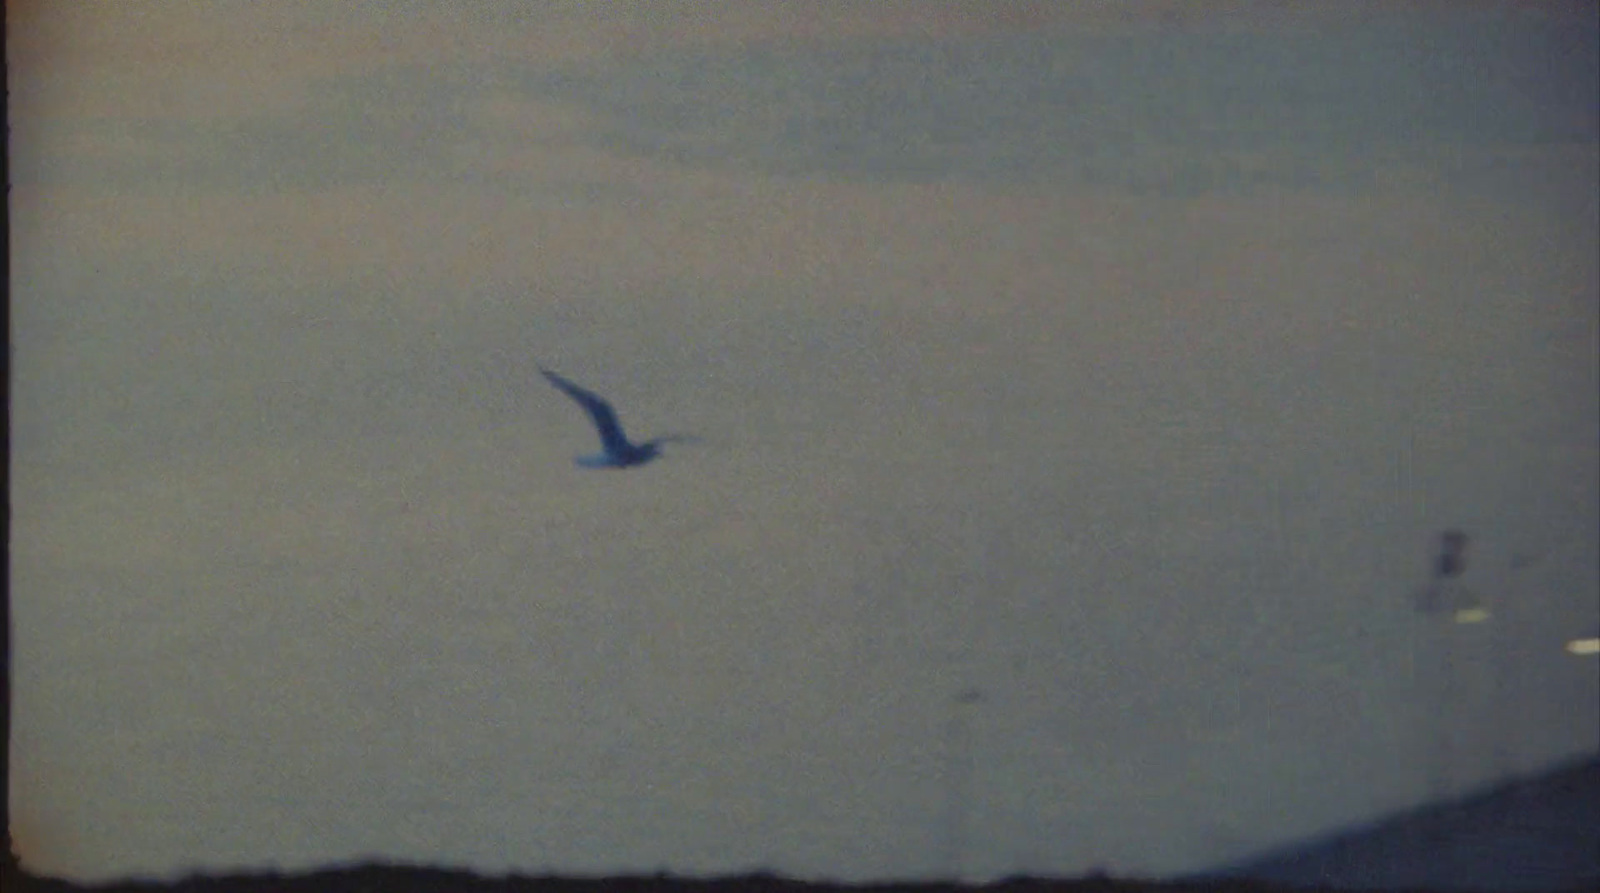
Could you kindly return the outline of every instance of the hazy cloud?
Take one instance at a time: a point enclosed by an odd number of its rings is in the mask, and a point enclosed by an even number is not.
[[[811,47],[786,45],[661,54],[568,70],[534,83],[535,88],[594,109],[601,121],[591,137],[597,147],[709,166],[730,166],[794,176],[817,174],[894,180],[1053,177],[1139,191],[1233,191],[1271,186],[1353,185],[1366,182],[1386,164],[1427,155],[1441,145],[1507,148],[1592,142],[1600,128],[1595,40],[1568,22],[1535,24],[1511,37],[1492,15],[1450,27],[1395,27],[1392,21],[1332,26],[1282,35],[1176,31],[1125,37],[1066,33],[1004,34],[945,41],[862,40]]]
[[[403,63],[369,75],[330,75],[309,81],[302,102],[266,110],[240,108],[226,118],[111,117],[64,124],[67,152],[19,154],[15,175],[23,182],[36,180],[209,189],[301,189],[390,181],[522,181],[512,170],[480,162],[537,146],[579,145],[682,164],[779,174],[912,181],[970,178],[1022,182],[1039,176],[1135,193],[1249,192],[1267,188],[1366,188],[1387,171],[1437,163],[1439,147],[1481,151],[1453,161],[1453,176],[1477,179],[1520,167],[1515,150],[1590,143],[1600,136],[1600,73],[1595,34],[1566,20],[1524,21],[1508,32],[1499,15],[1479,12],[1447,27],[1404,19],[1333,23],[1283,34],[1179,30],[1123,36],[1066,32],[1006,32],[931,41],[876,37],[821,43],[758,41],[620,55],[601,61],[506,65],[505,60],[435,65]],[[485,113],[497,96],[517,96],[580,107],[583,117],[531,129]],[[580,198],[604,186],[596,179],[544,183]]]

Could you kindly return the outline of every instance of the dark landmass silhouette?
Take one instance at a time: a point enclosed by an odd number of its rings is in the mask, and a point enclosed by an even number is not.
[[[1588,755],[1525,777],[1501,780],[1483,789],[1290,844],[1207,872],[1190,875],[1190,880],[1247,878],[1305,888],[1313,885],[1327,890],[1554,891],[1579,890],[1600,891],[1600,756]]]
[[[1501,782],[1481,792],[1378,819],[1364,826],[1288,846],[1208,872],[1173,879],[1117,878],[1098,873],[1078,878],[1011,877],[983,884],[932,881],[810,882],[764,872],[709,878],[658,874],[605,877],[534,875],[481,875],[465,870],[419,865],[372,863],[339,865],[294,874],[270,871],[190,876],[170,881],[124,880],[85,884],[29,874],[12,859],[0,860],[0,893],[154,893],[161,890],[182,893],[563,893],[978,893],[1271,893],[1368,890],[1416,891],[1505,890],[1600,891],[1600,756],[1587,756],[1527,777]]]

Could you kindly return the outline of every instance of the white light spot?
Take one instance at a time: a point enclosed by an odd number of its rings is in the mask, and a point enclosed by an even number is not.
[[[1484,622],[1489,619],[1490,613],[1487,609],[1480,607],[1471,607],[1458,610],[1453,617],[1457,624],[1472,624]]]
[[[1600,637],[1574,639],[1566,644],[1566,650],[1575,655],[1591,655],[1600,654]]]

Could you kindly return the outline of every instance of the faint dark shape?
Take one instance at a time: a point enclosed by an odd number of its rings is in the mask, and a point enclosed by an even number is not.
[[[1460,683],[1457,677],[1457,630],[1461,625],[1482,623],[1490,617],[1483,601],[1459,581],[1466,569],[1469,538],[1463,531],[1454,528],[1443,530],[1439,537],[1439,548],[1432,562],[1431,579],[1416,594],[1416,610],[1428,618],[1427,627],[1432,641],[1424,648],[1419,641],[1419,659],[1426,661],[1422,672],[1432,677],[1429,698],[1434,701],[1433,715],[1425,718],[1432,727],[1430,752],[1427,757],[1431,795],[1437,800],[1452,795],[1456,787],[1455,769],[1458,747],[1458,715],[1462,709]]]
[[[1466,568],[1466,552],[1469,539],[1465,533],[1457,529],[1450,529],[1441,533],[1441,546],[1436,565],[1436,579],[1453,579],[1460,576]]]
[[[978,688],[966,688],[952,697],[952,711],[946,730],[946,774],[949,787],[947,804],[945,853],[947,877],[954,882],[959,882],[963,874],[968,812],[973,772],[973,747],[971,727],[966,712],[987,699]]]
[[[1447,529],[1441,533],[1439,549],[1434,560],[1431,581],[1417,594],[1417,609],[1424,614],[1451,613],[1460,622],[1470,622],[1473,615],[1462,613],[1482,610],[1481,601],[1458,581],[1467,568],[1467,554],[1470,538],[1460,529]]]
[[[695,438],[676,435],[657,438],[638,444],[629,441],[623,431],[614,409],[608,401],[541,366],[540,371],[552,384],[572,398],[590,415],[601,439],[602,453],[575,458],[576,465],[588,468],[625,468],[646,463],[658,457],[661,445],[670,442],[693,442]]]

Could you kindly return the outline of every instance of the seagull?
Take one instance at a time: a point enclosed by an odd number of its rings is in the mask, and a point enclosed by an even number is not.
[[[661,445],[668,442],[693,440],[683,436],[666,436],[635,444],[628,440],[613,408],[609,402],[552,371],[540,366],[541,373],[557,388],[577,402],[590,415],[600,437],[603,452],[593,455],[575,457],[575,464],[588,468],[625,468],[646,463],[658,457]]]

